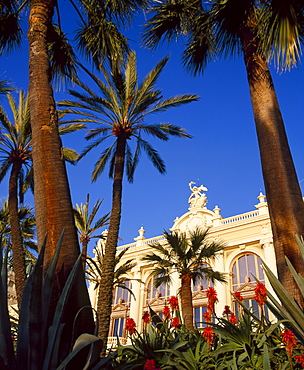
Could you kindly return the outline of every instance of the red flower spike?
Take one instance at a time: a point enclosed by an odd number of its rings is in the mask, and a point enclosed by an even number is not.
[[[180,328],[181,325],[178,317],[174,317],[171,322],[172,327],[176,328],[174,329]]]
[[[206,291],[206,293],[208,300],[207,308],[213,313],[214,311],[214,305],[217,301],[218,303],[217,293],[215,289],[211,287],[209,287]]]
[[[202,336],[204,337],[207,342],[208,346],[209,349],[212,342],[213,342],[214,336],[214,332],[212,328],[213,327],[208,326],[204,328]]]
[[[234,295],[237,300],[241,302],[242,300],[243,302],[243,298],[240,292],[235,292]]]
[[[230,316],[229,320],[232,324],[236,325],[237,323],[237,319],[235,315],[236,314],[231,313]]]
[[[170,317],[170,310],[169,306],[165,305],[163,309],[163,313],[165,320],[169,319]]]
[[[145,311],[142,317],[142,318],[144,322],[145,323],[149,323],[150,321],[150,315],[148,311]]]
[[[134,328],[136,328],[136,324],[134,320],[132,319],[134,318],[129,318],[126,320],[126,324],[125,328],[127,332],[131,335],[135,333],[136,329]]]
[[[168,304],[169,304],[172,311],[176,310],[177,308],[178,310],[178,301],[177,297],[173,296],[171,296],[168,300]]]
[[[296,342],[295,336],[291,330],[286,329],[281,333],[282,339],[282,341],[285,346],[287,353],[290,359],[292,356],[292,352],[297,343]]]
[[[203,316],[206,322],[211,322],[211,315],[212,315],[210,311],[209,310],[205,312],[204,312]]]
[[[146,360],[146,361],[143,368],[145,370],[161,370],[160,368],[156,367],[155,361],[152,358],[151,360],[150,359]]]
[[[225,305],[223,313],[223,315],[227,315],[231,314],[231,311],[229,306],[227,305]]]
[[[304,368],[304,354],[300,356],[295,356],[295,361],[301,364],[302,368]]]
[[[263,306],[267,297],[267,291],[265,285],[261,283],[257,283],[257,285],[255,287],[255,299],[259,305],[259,306]]]

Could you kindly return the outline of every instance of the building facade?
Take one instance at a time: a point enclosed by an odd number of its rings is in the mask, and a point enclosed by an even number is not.
[[[261,193],[257,196],[258,201],[253,211],[226,218],[222,217],[218,205],[211,211],[207,206],[206,186],[197,186],[190,181],[189,186],[191,192],[188,201],[190,205],[187,212],[174,220],[171,231],[188,232],[198,227],[209,228],[209,239],[225,241],[226,246],[210,264],[213,269],[222,273],[226,278],[227,284],[218,283],[214,284],[219,300],[216,306],[216,316],[222,316],[225,305],[229,305],[234,312],[238,308],[231,293],[240,292],[247,306],[259,310],[254,298],[255,277],[265,284],[268,290],[273,291],[265,277],[261,265],[261,260],[265,261],[275,274],[277,273],[271,228],[266,197]],[[125,335],[125,322],[128,317],[132,317],[137,324],[137,328],[141,331],[143,314],[150,305],[157,312],[161,312],[168,298],[173,295],[177,296],[180,285],[178,273],[172,273],[172,285],[163,285],[156,289],[153,284],[153,277],[151,273],[151,264],[140,259],[151,250],[150,244],[157,242],[165,242],[163,235],[148,239],[144,237],[145,231],[142,226],[138,231],[138,235],[132,243],[119,246],[118,251],[129,248],[122,260],[132,259],[137,262],[136,266],[132,269],[126,281],[127,286],[132,289],[134,297],[126,290],[118,288],[113,291],[113,304],[110,333],[110,337],[114,342],[117,335],[124,341]],[[201,326],[207,303],[206,290],[209,285],[208,281],[201,281],[193,287],[193,295],[194,317],[197,326]],[[89,288],[92,304],[96,309],[97,299],[96,292],[92,283]],[[104,242],[100,241],[96,248],[102,248]]]

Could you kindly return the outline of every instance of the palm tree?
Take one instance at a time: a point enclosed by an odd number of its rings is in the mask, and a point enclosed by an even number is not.
[[[19,303],[21,298],[23,287],[26,277],[24,255],[22,248],[23,244],[18,213],[19,205],[18,196],[22,204],[24,194],[28,187],[33,187],[32,154],[32,139],[30,121],[30,114],[28,98],[23,91],[20,91],[18,104],[11,94],[6,94],[12,114],[13,120],[11,121],[6,113],[0,105],[0,182],[1,182],[10,170],[8,203],[10,218],[11,236],[13,257],[15,273],[17,298]],[[65,124],[63,121],[59,123],[59,133],[62,135],[84,128],[84,124]],[[72,149],[66,148],[61,148],[61,154],[64,159],[72,163],[78,158],[78,154]],[[60,118],[65,115],[61,113]]]
[[[20,227],[23,243],[23,252],[25,256],[25,262],[30,261],[33,263],[37,260],[33,252],[38,252],[37,244],[33,240],[35,236],[36,231],[36,227],[35,217],[33,211],[31,207],[26,205],[18,207],[18,214]],[[9,215],[8,201],[3,201],[0,206],[0,238],[2,247],[6,248],[11,249],[11,231]]]
[[[102,203],[102,200],[98,199],[95,204],[90,214],[89,213],[89,199],[90,195],[87,193],[86,203],[81,205],[76,204],[76,208],[74,210],[75,221],[81,245],[82,245],[82,257],[83,269],[85,270],[86,265],[87,251],[88,244],[92,238],[101,238],[102,235],[92,236],[93,233],[102,227],[108,224],[109,218],[109,213],[100,218],[92,225],[94,219]]]
[[[240,2],[232,0],[208,2],[185,0],[167,1],[160,1],[152,8],[153,16],[148,22],[145,34],[145,42],[151,47],[155,47],[161,39],[171,40],[178,35],[187,36],[187,46],[183,55],[184,65],[196,74],[202,72],[208,61],[218,55],[240,54],[244,57],[259,145],[262,169],[272,228],[279,277],[288,291],[300,304],[304,303],[285,262],[285,255],[292,261],[298,273],[304,274],[304,267],[301,261],[295,235],[304,235],[304,205],[288,142],[267,59],[277,57],[279,66],[288,68],[299,59],[301,47],[300,43],[303,39],[303,3],[294,1],[286,2],[275,0],[267,2],[254,1]]]
[[[19,102],[18,107],[11,94],[7,95],[10,107],[12,111],[14,120],[12,123],[4,111],[0,106],[0,121],[2,132],[0,132],[0,159],[1,163],[0,172],[0,183],[10,169],[8,204],[11,233],[12,248],[15,277],[16,290],[18,305],[20,305],[23,288],[26,278],[25,263],[23,249],[23,241],[19,223],[18,210],[18,182],[22,183],[24,176],[24,169],[28,171],[31,166],[31,139],[30,120],[28,104],[28,100],[22,91],[19,94]]]
[[[171,283],[171,276],[172,272],[177,272],[181,281],[181,286],[180,290],[182,317],[187,328],[191,330],[194,329],[193,320],[193,308],[191,282],[195,283],[199,278],[208,279],[213,282],[215,281],[225,282],[225,278],[218,272],[209,267],[210,261],[216,257],[216,253],[223,250],[226,245],[222,242],[208,240],[208,234],[209,230],[198,228],[188,234],[175,231],[171,232],[164,231],[164,235],[166,242],[162,244],[158,242],[149,245],[156,252],[151,252],[142,258],[142,260],[151,262],[155,264],[152,272],[155,277],[154,281],[157,288],[163,283]]]
[[[95,83],[100,95],[81,82],[76,82],[85,92],[68,91],[77,100],[73,101],[64,101],[59,104],[69,108],[68,112],[77,114],[86,118],[79,118],[77,122],[94,122],[100,126],[88,132],[86,139],[97,139],[85,149],[81,156],[85,155],[92,149],[103,143],[107,138],[114,138],[114,142],[104,150],[96,163],[91,179],[95,182],[105,168],[106,164],[110,162],[109,175],[113,179],[112,206],[104,259],[105,268],[103,272],[103,285],[102,294],[98,294],[98,305],[99,321],[102,326],[99,331],[99,335],[106,344],[110,321],[116,249],[118,240],[121,215],[123,174],[126,169],[128,181],[132,182],[134,173],[141,151],[144,150],[160,173],[165,173],[165,164],[158,154],[141,135],[145,133],[165,141],[171,136],[182,137],[190,137],[182,128],[169,124],[145,124],[145,119],[148,114],[156,113],[194,101],[198,100],[198,96],[187,94],[162,100],[161,91],[155,88],[159,76],[169,58],[162,59],[139,86],[136,68],[136,56],[134,52],[129,55],[125,70],[113,65],[110,74],[103,70],[106,83],[85,69]],[[128,143],[132,138],[136,140],[136,147],[133,157]]]
[[[119,287],[127,290],[133,295],[132,291],[123,283],[126,281],[126,276],[136,264],[132,259],[128,260],[121,264],[120,262],[122,258],[128,250],[130,248],[126,248],[118,253],[115,258],[115,267],[114,274],[113,289]],[[86,270],[87,278],[90,282],[94,283],[95,285],[94,289],[99,288],[102,278],[104,267],[104,250],[97,247],[95,249],[95,259],[89,256],[87,261],[88,265],[88,269]]]

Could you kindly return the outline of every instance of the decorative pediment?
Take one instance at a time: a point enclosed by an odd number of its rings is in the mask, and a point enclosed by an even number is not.
[[[243,284],[243,285],[238,288],[236,292],[237,292],[241,293],[243,300],[252,299],[255,293],[254,291],[255,287],[255,284],[251,282],[247,282]]]

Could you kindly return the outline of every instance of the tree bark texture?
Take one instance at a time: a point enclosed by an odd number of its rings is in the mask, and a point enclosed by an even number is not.
[[[57,266],[55,287],[53,291],[53,310],[56,303],[71,270],[80,253],[78,238],[74,218],[69,186],[65,164],[61,151],[61,141],[58,131],[58,121],[52,87],[50,80],[50,68],[47,47],[47,32],[52,19],[55,0],[31,0],[30,7],[28,39],[29,39],[29,100],[32,135],[34,178],[34,190],[38,243],[40,249],[43,240],[47,234],[47,244],[45,253],[44,270],[48,267],[53,255],[60,236],[64,229],[64,237]],[[75,286],[71,293],[69,300],[69,312],[64,319],[70,324],[66,326],[67,335],[71,335],[74,317],[79,309],[84,306],[90,306],[83,270],[80,266]],[[80,332],[91,332],[92,317],[91,313],[86,318],[88,322],[83,322],[83,328],[80,328]]]
[[[118,138],[117,147],[115,157],[115,163],[113,184],[112,193],[112,206],[109,226],[103,262],[103,271],[101,275],[101,280],[102,284],[99,285],[97,308],[99,320],[99,326],[98,335],[103,341],[106,344],[109,331],[112,306],[114,273],[115,267],[115,258],[117,246],[120,225],[122,205],[122,183],[124,171],[125,152],[126,142],[126,138],[123,136]],[[105,354],[106,345],[104,347],[103,356]]]
[[[20,308],[21,299],[24,286],[26,279],[26,274],[25,259],[23,249],[23,243],[20,226],[18,214],[18,176],[20,172],[22,163],[16,162],[18,163],[13,163],[9,181],[9,191],[8,202],[9,216],[11,232],[12,249],[13,257],[13,262],[15,277],[15,283],[17,299],[18,307]]]
[[[181,303],[182,315],[185,326],[190,330],[194,330],[193,317],[193,305],[192,298],[191,281],[191,277],[186,274],[181,276]]]
[[[248,28],[242,39],[243,43],[244,58],[246,67],[255,122],[258,139],[263,176],[271,223],[279,279],[291,295],[303,306],[303,298],[293,279],[285,260],[285,255],[289,258],[298,273],[304,276],[304,267],[296,240],[295,235],[304,235],[304,205],[300,188],[286,134],[283,120],[268,65],[264,57],[257,52],[257,39]]]

